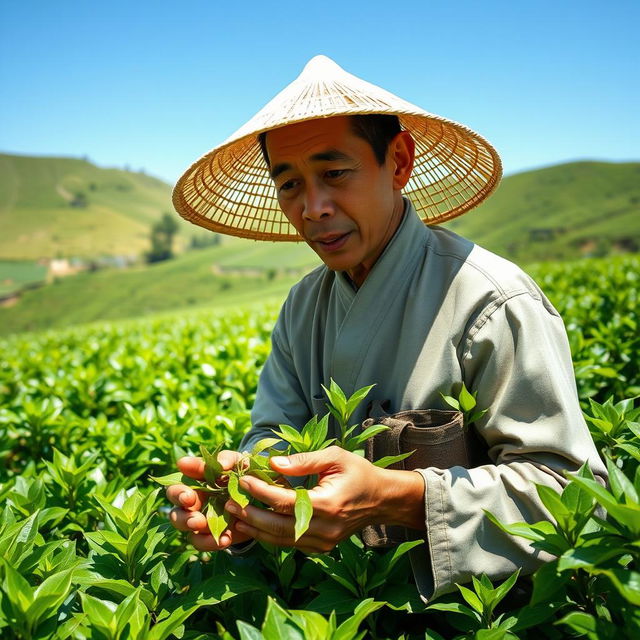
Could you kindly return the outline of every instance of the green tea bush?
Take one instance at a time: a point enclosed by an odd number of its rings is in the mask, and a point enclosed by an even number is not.
[[[554,521],[537,523],[500,523],[489,513],[487,526],[500,527],[557,557],[530,577],[514,576],[497,586],[482,576],[428,606],[421,601],[411,581],[407,553],[416,541],[385,551],[366,550],[357,537],[342,541],[331,554],[308,556],[294,550],[258,545],[244,555],[198,553],[168,524],[166,499],[150,478],[174,472],[176,459],[187,453],[198,453],[201,446],[236,448],[247,428],[260,370],[269,351],[269,336],[277,310],[194,314],[12,337],[0,344],[0,637],[28,639],[223,639],[478,638],[640,638],[640,425],[640,410],[633,398],[640,395],[638,310],[639,258],[630,258],[536,267],[533,274],[565,318],[574,360],[579,395],[590,428],[610,471],[610,487],[602,487],[583,468],[559,495],[542,487],[538,490]],[[282,431],[293,447],[314,446],[311,427],[298,441],[294,432]],[[344,444],[352,436],[344,423]]]

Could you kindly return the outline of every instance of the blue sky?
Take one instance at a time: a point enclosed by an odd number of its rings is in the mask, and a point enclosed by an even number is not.
[[[129,166],[173,182],[197,158],[228,136],[298,74],[307,60],[321,52],[351,72],[377,84],[430,111],[468,125],[489,139],[502,155],[506,174],[574,159],[640,160],[638,23],[640,10],[639,0],[527,2],[360,1],[354,2],[218,2],[213,0],[101,2],[66,0],[42,2],[5,2],[0,9],[0,147],[1,151],[40,155],[87,156],[100,166]]]

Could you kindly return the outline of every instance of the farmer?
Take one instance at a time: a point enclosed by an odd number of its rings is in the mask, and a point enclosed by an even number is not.
[[[314,512],[308,531],[294,543],[293,491],[245,475],[241,485],[272,510],[227,503],[234,522],[215,544],[201,510],[203,497],[181,484],[168,488],[172,522],[199,550],[236,549],[254,539],[315,553],[330,550],[341,540],[371,524],[400,525],[421,533],[427,543],[413,551],[412,564],[419,592],[427,600],[482,572],[499,579],[521,567],[531,573],[547,558],[521,539],[503,533],[486,519],[486,509],[504,522],[535,521],[549,517],[533,486],[539,482],[560,491],[566,483],[564,471],[576,471],[586,459],[597,476],[606,476],[579,409],[568,343],[561,318],[534,282],[517,267],[443,228],[429,226],[465,213],[486,198],[497,186],[501,173],[500,158],[488,142],[466,127],[427,112],[349,74],[323,55],[311,60],[302,73],[232,137],[196,162],[175,185],[174,204],[182,216],[211,230],[254,239],[306,242],[324,262],[292,288],[272,333],[272,351],[261,374],[249,432],[240,447],[246,451],[280,424],[302,426],[314,415],[327,413],[322,388],[333,378],[348,394],[365,385],[376,384],[367,400],[385,404],[390,413],[413,409],[445,409],[441,395],[463,381],[487,413],[475,424],[490,462],[471,468],[380,469],[358,455],[333,447],[314,453],[272,458],[272,467],[289,478],[318,474],[319,484],[310,491]],[[202,477],[204,463],[198,458],[183,458],[179,470],[192,477]],[[240,453],[223,450],[218,459],[230,469]],[[362,406],[351,422],[364,421],[367,407]]]

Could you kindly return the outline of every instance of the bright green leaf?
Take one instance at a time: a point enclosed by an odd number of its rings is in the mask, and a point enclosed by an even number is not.
[[[228,485],[227,487],[230,497],[243,508],[249,504],[249,498],[246,493],[245,490],[240,487],[239,482],[238,476],[233,473],[228,476]]]
[[[297,541],[308,529],[313,513],[313,508],[308,491],[304,488],[300,487],[296,487],[296,496],[294,508],[295,524],[295,541]]]
[[[470,411],[475,408],[476,404],[476,399],[468,390],[463,382],[459,395],[459,403],[461,408],[465,413]]]
[[[230,516],[227,511],[223,508],[223,505],[218,505],[215,501],[211,501],[207,506],[206,517],[208,526],[212,536],[218,545],[220,542],[220,537],[228,527],[231,520]]]

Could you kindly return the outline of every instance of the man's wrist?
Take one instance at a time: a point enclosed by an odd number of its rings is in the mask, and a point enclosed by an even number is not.
[[[383,476],[381,485],[383,489],[382,514],[384,524],[403,526],[421,531],[426,529],[425,518],[425,482],[423,476],[415,471],[410,471],[383,469]]]

